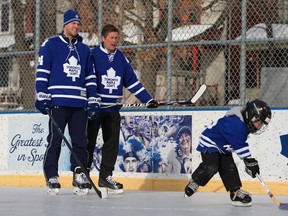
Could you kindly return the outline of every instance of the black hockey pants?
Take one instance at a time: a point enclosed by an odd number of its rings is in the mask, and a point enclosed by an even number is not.
[[[87,117],[86,112],[83,108],[65,107],[60,107],[56,106],[51,109],[51,114],[57,123],[60,129],[64,132],[66,125],[68,125],[69,135],[70,135],[72,147],[75,153],[83,165],[86,166],[87,162],[87,138],[86,134],[87,122]],[[48,144],[45,154],[43,162],[45,178],[46,178],[47,182],[51,177],[58,176],[58,163],[60,155],[61,150],[62,138],[55,127],[49,119],[49,133],[47,138]],[[71,155],[70,159],[71,167],[71,171],[74,171],[75,167],[79,166],[73,156]]]
[[[100,117],[93,121],[88,121],[88,127],[87,131],[88,139],[88,145],[87,149],[89,154],[88,165],[87,163],[87,168],[91,167],[93,160],[93,155],[99,130],[101,125],[103,139],[104,143],[102,149],[102,157],[99,176],[101,178],[105,178],[110,175],[112,175],[116,161],[118,152],[119,145],[120,125],[120,116],[119,112],[101,112]]]
[[[195,182],[196,183],[201,186],[205,186],[214,175],[215,175],[218,171],[220,176],[227,191],[229,191],[233,190],[242,186],[240,178],[237,167],[232,156],[233,155],[226,155],[220,154],[216,152],[211,153],[205,152],[207,153],[201,153],[202,161],[198,167],[192,174],[192,178]]]

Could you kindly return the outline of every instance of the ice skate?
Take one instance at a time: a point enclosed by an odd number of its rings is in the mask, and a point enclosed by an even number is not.
[[[59,182],[57,175],[56,177],[53,177],[48,180],[46,184],[48,187],[48,192],[46,192],[50,195],[57,195],[61,186]]]
[[[198,189],[200,187],[191,179],[185,188],[184,193],[185,191],[184,197],[188,197],[192,196]]]
[[[91,185],[88,179],[85,174],[86,173],[83,173],[80,167],[76,167],[74,172],[73,173],[73,180],[72,184],[74,187],[74,194],[79,195],[86,195],[88,194],[90,189],[91,189]]]
[[[112,178],[113,177],[109,175],[109,176],[104,179],[105,178],[99,178],[99,179],[98,183],[99,187],[108,189],[107,190],[107,193],[110,194],[120,194],[124,192],[123,189],[123,184],[120,183],[116,181]]]
[[[230,196],[232,203],[232,205],[237,206],[244,207],[248,207],[252,205],[251,200],[252,202],[251,194],[250,194],[247,192],[243,190],[239,189],[238,190],[234,192],[230,192]]]

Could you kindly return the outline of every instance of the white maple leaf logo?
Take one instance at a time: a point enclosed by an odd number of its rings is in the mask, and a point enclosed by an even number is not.
[[[112,93],[113,90],[117,90],[117,89],[120,84],[121,78],[120,76],[114,76],[116,75],[116,71],[112,68],[111,67],[108,71],[107,69],[107,75],[103,75],[101,76],[102,80],[101,82],[104,86],[104,89],[109,89],[109,94],[113,94]]]
[[[67,75],[67,77],[72,77],[72,81],[75,82],[77,77],[78,79],[80,76],[81,69],[81,65],[79,65],[77,59],[73,56],[72,56],[68,59],[69,63],[67,63],[63,64],[63,69],[64,71]]]
[[[226,151],[231,152],[233,152],[234,151],[231,145],[225,145],[222,147],[224,147]]]

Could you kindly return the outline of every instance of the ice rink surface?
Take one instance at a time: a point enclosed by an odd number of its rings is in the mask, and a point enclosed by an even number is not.
[[[252,195],[253,203],[251,207],[235,207],[231,205],[228,193],[207,193],[199,192],[189,198],[184,198],[183,192],[151,191],[138,191],[134,190],[126,191],[120,195],[108,195],[108,199],[100,199],[92,189],[89,195],[85,196],[77,196],[73,194],[73,188],[68,188],[60,189],[59,194],[54,196],[47,194],[47,188],[25,187],[0,187],[0,216],[8,215],[15,216],[63,216],[111,216],[115,215],[124,216],[152,216],[156,215],[165,216],[227,216],[233,215],[254,216],[271,215],[275,216],[282,215],[288,216],[288,211],[278,209],[267,195]],[[281,202],[288,203],[288,196],[275,196]]]

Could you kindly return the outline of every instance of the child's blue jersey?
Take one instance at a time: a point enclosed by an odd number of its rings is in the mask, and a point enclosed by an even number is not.
[[[38,63],[36,77],[36,93],[43,93],[51,96],[51,106],[63,106],[87,108],[87,100],[92,100],[97,97],[96,76],[93,70],[93,66],[89,47],[81,42],[82,38],[78,36],[74,43],[69,43],[69,40],[62,34],[52,37],[45,41],[42,45],[39,51]]]
[[[250,153],[248,144],[246,141],[248,137],[249,132],[247,127],[243,120],[240,107],[236,107],[227,112],[226,116],[222,117],[216,122],[206,128],[202,133],[199,144],[197,150],[201,152],[218,152],[221,154],[227,154],[231,155],[233,151],[242,159],[249,157],[251,157],[251,153]]]
[[[100,103],[102,108],[107,107],[111,107],[114,105],[120,104],[123,97],[123,86],[132,93],[143,103],[147,103],[152,98],[147,91],[142,85],[138,79],[128,60],[120,50],[116,49],[113,53],[110,53],[101,45],[93,49],[92,50],[92,58],[97,78],[98,95],[102,98]],[[113,108],[108,108],[104,110],[108,112],[118,110]]]

